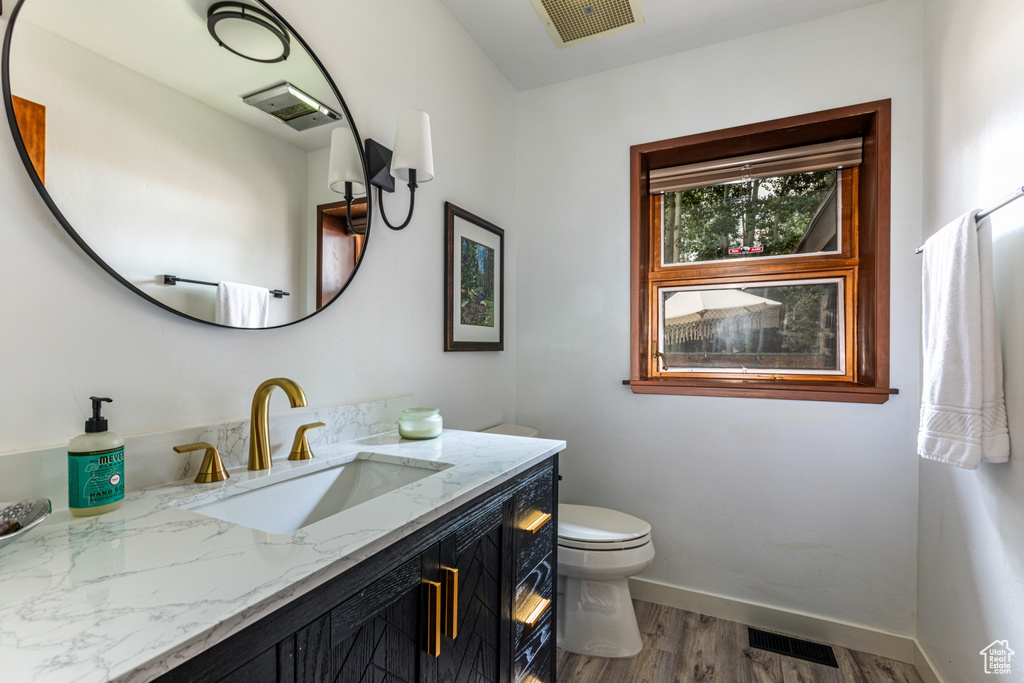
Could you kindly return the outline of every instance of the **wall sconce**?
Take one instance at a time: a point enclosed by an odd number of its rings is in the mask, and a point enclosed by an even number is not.
[[[328,188],[337,193],[343,194],[346,204],[345,220],[347,229],[354,234],[365,234],[366,226],[359,229],[355,228],[351,220],[351,206],[355,192],[362,194],[365,190],[364,170],[354,134],[348,126],[340,126],[332,129],[328,176]]]
[[[385,224],[393,230],[402,230],[410,223],[415,207],[415,191],[419,182],[428,182],[434,178],[431,137],[428,114],[418,109],[407,108],[399,112],[394,151],[371,139],[366,140],[365,145],[367,170],[370,184],[376,187],[379,210]],[[347,127],[338,127],[332,130],[328,178],[328,187],[333,191],[344,195],[346,203],[346,226],[352,233],[364,234],[366,229],[356,230],[351,221],[351,205],[354,191],[361,193],[365,191],[362,162],[355,138]],[[393,225],[387,217],[383,205],[383,191],[394,192],[396,177],[405,180],[410,190],[408,215],[400,225]]]
[[[394,152],[374,140],[366,139],[367,164],[371,185],[377,186],[378,202],[381,216],[388,227],[394,230],[401,230],[411,222],[415,204],[415,191],[419,183],[429,182],[434,176],[429,116],[426,112],[408,107],[399,112],[394,148]],[[395,177],[407,182],[410,190],[409,211],[404,222],[396,226],[389,221],[384,210],[382,197],[384,191],[393,192]]]

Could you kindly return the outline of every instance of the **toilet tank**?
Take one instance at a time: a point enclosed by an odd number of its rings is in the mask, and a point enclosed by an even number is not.
[[[485,433],[491,433],[508,435],[526,437],[538,437],[538,430],[529,427],[508,423],[495,426],[481,431]]]

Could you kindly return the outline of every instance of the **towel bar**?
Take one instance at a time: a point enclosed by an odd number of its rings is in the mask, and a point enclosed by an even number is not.
[[[163,277],[163,284],[173,286],[180,282],[191,283],[212,286],[218,286],[218,283],[183,278],[173,275],[165,274]],[[279,289],[269,289],[270,294],[279,299],[285,296],[290,296],[290,293]]]
[[[1020,187],[1014,192],[1006,196],[993,206],[977,213],[975,218],[978,220],[982,219],[1007,205],[1024,196],[1024,187]],[[914,254],[920,254],[925,250],[923,245],[915,250]]]

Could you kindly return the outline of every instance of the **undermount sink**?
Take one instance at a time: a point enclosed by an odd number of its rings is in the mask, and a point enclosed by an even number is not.
[[[451,466],[447,463],[360,452],[354,459],[313,472],[256,486],[213,501],[205,497],[198,500],[190,499],[173,503],[177,507],[251,528],[278,534],[292,532],[434,474]]]

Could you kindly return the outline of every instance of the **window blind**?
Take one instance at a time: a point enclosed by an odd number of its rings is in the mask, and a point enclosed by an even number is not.
[[[862,138],[858,137],[774,151],[651,170],[649,174],[649,194],[660,194],[730,182],[855,166],[862,163]]]

